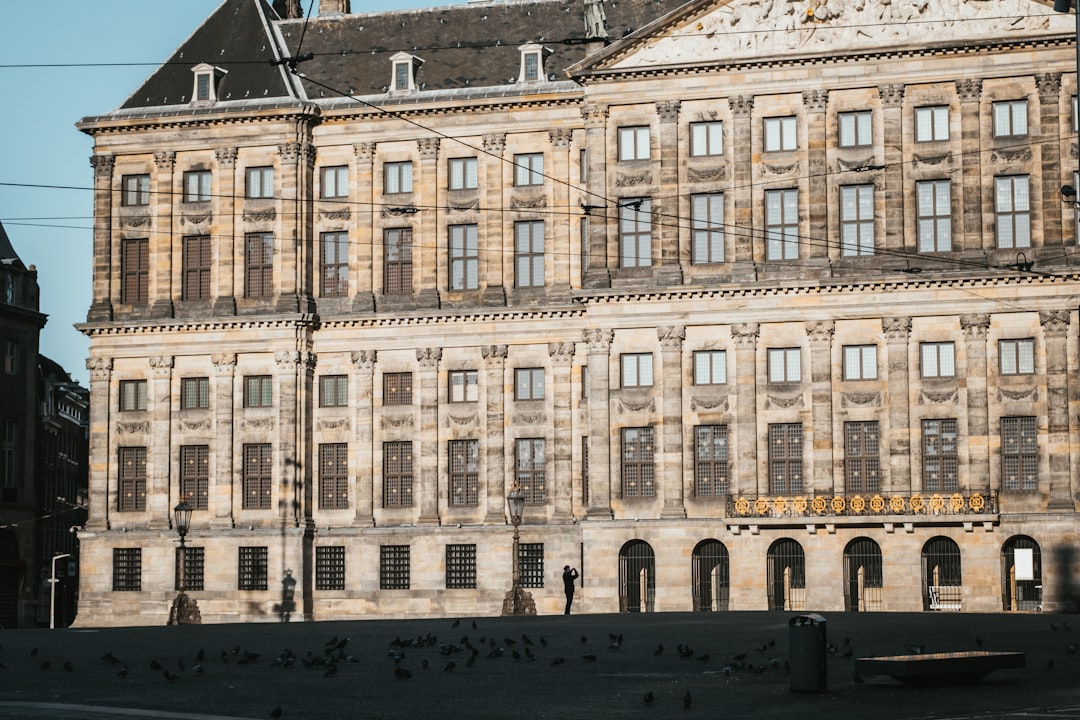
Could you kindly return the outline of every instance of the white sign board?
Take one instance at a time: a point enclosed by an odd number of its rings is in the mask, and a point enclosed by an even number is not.
[[[1034,574],[1033,549],[1029,548],[1016,548],[1014,551],[1014,564],[1015,580],[1020,581],[1030,581],[1035,579]]]

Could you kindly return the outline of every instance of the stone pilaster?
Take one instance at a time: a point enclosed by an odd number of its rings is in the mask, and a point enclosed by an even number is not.
[[[299,514],[304,498],[300,493],[304,492],[314,477],[308,467],[300,468],[298,460],[298,429],[299,419],[297,410],[298,390],[298,374],[301,364],[300,353],[294,349],[275,352],[275,361],[277,366],[278,416],[276,425],[278,442],[277,457],[274,465],[280,472],[277,490],[272,497],[276,498],[281,527],[294,527],[299,525]]]
[[[438,248],[444,246],[443,242],[427,242],[422,238],[435,238],[438,233],[437,220],[434,213],[418,213],[414,218],[414,277],[417,282],[415,289],[418,304],[422,307],[439,307],[438,267]],[[414,178],[414,192],[417,199],[417,207],[433,207],[438,205],[440,193],[439,172],[440,138],[421,138],[417,141],[420,160],[420,171]]]
[[[989,453],[989,427],[987,381],[988,376],[986,339],[990,323],[989,314],[964,314],[959,317],[965,341],[966,367],[964,374],[967,392],[967,421],[968,463],[967,486],[960,488],[985,493],[986,482],[990,476]]]
[[[486,493],[486,513],[485,522],[489,524],[505,524],[504,508],[507,489],[505,482],[505,463],[507,438],[505,434],[505,367],[508,350],[507,345],[492,345],[481,347],[484,371],[484,417],[485,437],[481,445],[484,462]]]
[[[805,172],[809,178],[827,178],[827,139],[826,116],[828,97],[828,90],[809,90],[803,92],[803,102],[805,110],[807,168]],[[806,193],[807,199],[805,204],[808,214],[808,231],[811,238],[828,238],[827,218],[831,187],[822,191],[813,191]],[[829,243],[814,242],[800,245],[800,257],[827,258],[829,253]]]
[[[113,400],[110,393],[113,359],[101,357],[91,357],[86,360],[86,367],[89,372],[90,382],[89,441],[88,516],[86,526],[87,530],[104,530],[108,528],[110,511],[115,507],[115,494],[109,492],[110,472],[110,410],[113,406]]]
[[[956,81],[957,94],[961,103],[961,156],[962,178],[961,188],[962,228],[954,229],[952,249],[982,249],[986,246],[982,234],[983,227],[981,186],[984,175],[982,164],[983,159],[980,128],[982,83],[981,79],[966,79]]]
[[[238,149],[234,146],[216,149],[215,154],[218,171],[216,172],[219,192],[214,204],[218,209],[213,223],[216,266],[214,270],[217,279],[214,292],[213,313],[217,315],[236,315],[237,267],[243,267],[242,261],[237,261],[236,162]]]
[[[609,358],[614,332],[610,330],[590,329],[583,332],[583,339],[588,345],[589,360],[588,425],[589,451],[588,506],[586,519],[612,519],[611,496],[610,459],[612,429],[610,425],[610,363]]]
[[[1049,509],[1073,510],[1075,506],[1073,500],[1070,444],[1069,383],[1067,363],[1068,353],[1067,343],[1071,314],[1071,310],[1045,310],[1039,312],[1045,345],[1048,419],[1048,446],[1050,490]]]
[[[572,224],[578,220],[577,213],[569,213],[549,216],[545,223],[550,228],[544,241],[551,249],[551,259],[545,262],[545,285],[550,287],[552,292],[560,294],[570,291],[570,278],[577,276],[573,271],[580,254],[571,250]],[[572,130],[568,128],[549,129],[549,137],[552,147],[552,161],[549,173],[552,177],[561,179],[570,177],[570,156],[572,141]],[[571,183],[551,181],[552,207],[570,207]]]
[[[173,488],[171,467],[171,382],[174,360],[172,356],[150,356],[148,360],[150,368],[147,391],[148,399],[147,409],[150,431],[147,435],[151,444],[147,451],[148,461],[146,509],[150,516],[149,527],[153,529],[165,529],[170,527],[173,505],[180,500],[178,488]]]
[[[211,396],[213,404],[213,427],[215,440],[213,470],[209,479],[209,507],[211,514],[211,528],[232,528],[242,503],[242,491],[234,461],[234,427],[235,423],[234,400],[234,380],[237,358],[236,353],[221,353],[210,357],[214,367],[213,390]]]
[[[349,259],[355,273],[350,275],[350,287],[353,293],[353,310],[367,312],[375,309],[374,295],[384,291],[382,277],[376,273],[376,248],[383,248],[382,238],[376,236],[375,215],[377,205],[374,193],[374,160],[376,152],[376,142],[354,143],[354,159],[352,176],[355,180],[350,186],[349,194],[352,205],[348,208],[355,224],[349,235],[356,242],[350,242]],[[379,257],[379,264],[385,259]]]
[[[728,99],[732,118],[731,143],[733,158],[731,165],[733,170],[732,185],[732,232],[734,236],[734,261],[739,269],[732,272],[744,277],[748,272],[753,278],[753,232],[752,193],[753,184],[752,169],[752,129],[754,98],[750,96],[737,96]]]
[[[553,438],[553,478],[548,484],[554,500],[552,523],[566,523],[572,521],[572,489],[573,485],[572,464],[572,417],[571,398],[572,394],[571,373],[571,366],[576,347],[574,342],[558,342],[547,345],[551,364],[552,380],[551,384],[554,407]]]
[[[813,487],[803,487],[806,492],[819,492],[837,491],[833,470],[833,455],[834,443],[832,419],[832,343],[835,328],[833,320],[825,321],[807,321],[805,325],[810,348],[811,362],[810,372],[812,407],[812,434]],[[803,478],[808,477],[804,469]]]
[[[685,518],[685,485],[683,477],[683,385],[682,354],[686,328],[682,326],[660,327],[657,331],[661,347],[662,416],[660,466],[659,479],[663,500],[661,517],[667,519]]]
[[[420,511],[419,524],[440,524],[438,489],[440,474],[438,464],[440,438],[438,424],[438,369],[442,354],[442,348],[417,348],[416,353],[420,373],[420,426],[416,442],[419,446],[419,485]]]
[[[480,301],[483,305],[496,306],[507,304],[505,286],[513,284],[513,253],[502,250],[513,247],[513,238],[505,236],[506,220],[502,213],[482,213],[479,231],[479,251],[480,255],[479,284],[481,291]],[[513,164],[503,160],[506,143],[506,133],[491,133],[483,136],[482,141],[485,152],[480,159],[484,169],[481,175],[481,207],[506,207],[511,204],[508,189],[513,187],[513,176],[507,178],[506,174],[515,172]]]
[[[885,166],[883,183],[885,218],[884,227],[885,233],[884,246],[890,250],[902,250],[904,246],[904,202],[905,192],[903,152],[903,114],[905,86],[901,84],[881,85],[878,90],[882,111],[882,141],[883,155],[882,160]]]
[[[748,494],[765,493],[767,488],[759,487],[757,468],[758,462],[757,395],[756,389],[757,371],[757,343],[759,335],[759,326],[755,322],[731,326],[731,334],[735,349],[735,366],[733,375],[736,379],[735,445],[734,452],[736,474],[730,489],[731,494]]]
[[[308,280],[314,277],[311,265],[313,259],[303,238],[310,238],[313,230],[310,199],[313,181],[314,148],[306,142],[293,142],[279,145],[280,164],[280,180],[276,180],[275,195],[277,199],[277,243],[275,247],[280,249],[278,262],[277,309],[282,312],[296,312],[307,309],[311,303],[311,291]],[[287,199],[283,197],[285,189],[291,190]]]
[[[112,212],[113,205],[112,182],[115,161],[113,155],[94,155],[89,159],[94,172],[94,195],[93,266],[93,299],[87,318],[89,322],[108,321],[112,319],[113,295],[113,279],[112,229],[113,225]],[[117,300],[120,295],[117,289]]]
[[[676,100],[655,103],[659,120],[660,178],[660,194],[653,199],[654,218],[677,217],[679,213],[679,145],[678,122],[681,103]],[[656,280],[658,285],[681,285],[683,280],[683,270],[680,264],[680,228],[685,224],[662,221],[659,225],[660,253]]]
[[[151,198],[155,220],[149,243],[151,275],[149,293],[151,318],[167,318],[173,316],[173,297],[179,297],[179,286],[174,293],[172,282],[173,256],[180,257],[179,244],[174,244],[172,214],[174,204],[173,189],[173,175],[176,153],[172,151],[161,151],[154,154],[155,173],[152,179],[153,191]]]
[[[355,498],[354,526],[369,527],[374,526],[374,478],[383,476],[382,469],[373,465],[373,459],[382,454],[375,451],[374,440],[373,377],[377,354],[375,350],[352,351],[351,359],[354,366],[353,399],[352,404],[355,410],[354,435],[354,456],[359,460],[351,466],[355,468],[352,479],[351,496]]]
[[[586,190],[583,199],[584,205],[598,207],[597,211],[588,214],[588,267],[583,274],[583,287],[596,288],[610,287],[611,281],[608,264],[609,246],[609,216],[617,219],[617,212],[607,210],[607,123],[609,112],[608,105],[588,104],[582,111],[586,132],[586,152],[588,163]]]
[[[912,321],[910,317],[891,317],[882,319],[883,334],[886,342],[888,401],[885,405],[888,409],[889,425],[888,441],[889,463],[889,487],[882,487],[882,491],[903,493],[915,490],[911,474],[911,447],[909,379],[909,342]]]
[[[1058,141],[1040,143],[1041,174],[1042,178],[1042,211],[1041,215],[1043,246],[1066,245],[1076,246],[1076,238],[1065,239],[1062,220],[1064,207],[1059,192],[1054,191],[1060,184],[1062,158]],[[1061,118],[1070,116],[1060,112],[1061,73],[1046,73],[1035,76],[1039,99],[1039,137],[1055,140],[1061,136]],[[1031,192],[1034,196],[1037,185],[1032,182]]]

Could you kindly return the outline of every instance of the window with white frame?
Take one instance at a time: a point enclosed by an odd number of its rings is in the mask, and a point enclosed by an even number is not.
[[[525,153],[514,155],[515,176],[514,185],[519,187],[524,186],[536,186],[543,185],[544,179],[544,153]]]
[[[641,160],[646,160],[650,158],[650,128],[646,126],[636,126],[632,127],[623,127],[618,129],[618,156],[620,161]]]
[[[1002,375],[1030,375],[1035,373],[1034,341],[1031,337],[1024,339],[1004,339],[999,341],[999,367]]]
[[[1027,121],[1028,105],[1026,100],[994,102],[992,106],[993,118],[993,133],[995,137],[1011,137],[1026,136],[1028,132],[1028,125]]]
[[[723,154],[723,125],[722,121],[691,122],[690,127],[691,156],[699,157],[706,156],[718,156]]]
[[[722,350],[709,350],[707,351],[697,351],[693,352],[694,370],[694,385],[708,385],[725,384],[727,380],[726,352]]]
[[[920,344],[920,357],[921,377],[926,378],[946,378],[955,377],[955,348],[953,342],[925,342]]]
[[[630,353],[621,355],[621,384],[622,388],[641,387],[651,387],[653,383],[653,357],[651,353]]]
[[[799,259],[798,189],[786,189],[784,190],[770,190],[765,193],[765,211],[766,259],[772,261]]]
[[[796,123],[796,116],[764,118],[764,151],[771,152],[791,151],[797,149]]]
[[[226,70],[205,63],[201,63],[191,68],[193,76],[192,101],[196,103],[208,103],[218,100],[218,91],[222,80],[227,73]]]
[[[1001,249],[1010,249],[1031,248],[1029,179],[1027,175],[1000,177],[995,178],[995,203],[997,246]]]
[[[246,198],[253,199],[270,198],[274,197],[274,171],[273,167],[265,166],[267,167],[259,167],[247,168],[246,173]]]
[[[348,195],[348,166],[334,166],[332,167],[322,167],[320,174],[320,184],[321,198],[326,199],[333,199],[346,198]]]
[[[920,107],[915,109],[915,142],[926,142],[943,141],[949,139],[949,109],[947,105]]]
[[[724,248],[724,193],[707,193],[691,195],[691,219],[693,244],[692,253],[692,264],[722,263],[725,257]]]
[[[619,222],[620,266],[624,268],[652,266],[652,225],[651,202],[650,198],[638,198],[636,199],[624,199],[619,202]]]
[[[467,158],[452,158],[448,160],[449,190],[459,190],[478,189],[478,161],[474,156]]]
[[[399,52],[391,56],[392,74],[390,90],[396,92],[402,92],[416,89],[416,74],[419,68],[423,63],[422,59],[404,52]]]
[[[919,181],[916,186],[917,206],[918,247],[920,252],[945,252],[951,250],[951,182],[947,180]]]
[[[476,224],[454,225],[449,227],[449,246],[450,290],[474,290],[478,288],[479,268],[478,229]]]
[[[840,216],[841,238],[841,255],[845,257],[874,255],[874,184],[863,185],[845,186],[840,187],[841,212]]]
[[[877,367],[877,345],[855,345],[843,347],[843,375],[845,380],[874,380],[878,378]]]
[[[122,179],[122,205],[127,207],[136,206],[145,206],[149,204],[150,188],[150,178],[149,174],[135,174],[133,175],[125,175]]]
[[[544,79],[543,54],[543,47],[537,44],[530,43],[519,47],[521,54],[521,67],[519,77],[519,82],[536,82]]]
[[[801,382],[801,348],[769,348],[768,353],[768,377],[770,383]]]
[[[863,147],[872,145],[872,111],[853,111],[838,113],[839,137],[839,147]]]
[[[385,195],[407,193],[411,193],[413,189],[413,169],[411,160],[400,162],[390,162],[384,163],[384,180],[383,191]]]

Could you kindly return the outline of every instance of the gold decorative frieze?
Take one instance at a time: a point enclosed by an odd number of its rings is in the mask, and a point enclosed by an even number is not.
[[[729,496],[727,503],[727,517],[746,518],[803,518],[837,516],[878,516],[903,515],[941,516],[997,513],[996,495],[988,490],[984,492],[944,494],[940,493],[924,494],[919,493],[890,495],[874,494],[827,495]]]

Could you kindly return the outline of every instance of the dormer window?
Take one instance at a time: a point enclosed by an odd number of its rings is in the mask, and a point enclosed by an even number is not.
[[[221,82],[227,71],[221,68],[203,63],[191,68],[194,75],[194,85],[192,97],[192,101],[198,103],[208,103],[217,101],[219,96],[218,90]]]
[[[405,92],[417,89],[416,78],[417,73],[424,61],[419,57],[400,51],[391,57],[393,74],[390,88],[391,92]]]
[[[537,43],[529,43],[518,47],[521,54],[521,64],[518,82],[539,82],[545,79],[544,60],[553,52]]]

